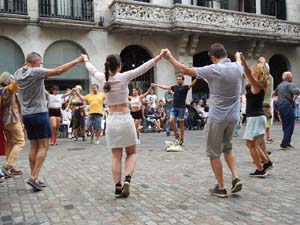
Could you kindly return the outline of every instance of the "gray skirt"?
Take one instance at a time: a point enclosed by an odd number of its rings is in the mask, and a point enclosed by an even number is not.
[[[132,117],[129,112],[110,112],[107,118],[106,123],[106,138],[107,148],[111,149],[112,148],[119,148],[132,146],[137,144],[137,136],[134,121]]]

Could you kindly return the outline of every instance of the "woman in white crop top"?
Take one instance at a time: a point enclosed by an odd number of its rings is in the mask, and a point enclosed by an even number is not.
[[[71,91],[66,92],[68,93],[63,94],[59,94],[59,87],[56,85],[54,85],[51,89],[51,94],[46,91],[45,91],[47,99],[48,99],[48,104],[49,116],[52,130],[51,135],[50,141],[50,145],[57,145],[57,139],[61,118],[61,107],[65,97],[70,95],[71,93]]]
[[[143,117],[142,112],[142,102],[145,97],[150,91],[152,89],[151,85],[149,88],[144,94],[140,95],[139,94],[139,90],[137,87],[133,87],[132,92],[132,96],[130,96],[128,97],[130,101],[131,111],[131,115],[134,120],[135,127],[137,135],[137,144],[140,144],[139,131],[140,124]]]
[[[107,56],[105,64],[105,74],[99,72],[89,61],[87,55],[81,55],[84,59],[86,67],[90,73],[96,79],[104,84],[103,89],[105,93],[109,112],[106,123],[106,139],[107,147],[112,149],[112,174],[115,185],[115,197],[129,197],[129,188],[132,175],[133,175],[136,163],[136,152],[137,136],[133,119],[129,113],[128,102],[128,96],[129,94],[128,85],[130,81],[150,70],[162,57],[166,52],[166,50],[162,50],[160,54],[133,70],[121,73],[121,60],[119,55],[111,55]],[[122,171],[121,172],[122,154],[123,146],[126,150],[125,173],[125,179],[123,187],[121,183]]]

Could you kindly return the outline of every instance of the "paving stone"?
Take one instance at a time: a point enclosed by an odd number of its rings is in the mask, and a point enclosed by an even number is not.
[[[132,180],[131,193],[128,199],[114,199],[114,186],[111,175],[111,152],[106,149],[104,137],[100,145],[96,145],[80,142],[75,143],[67,139],[59,139],[59,145],[50,147],[47,158],[41,172],[41,179],[49,185],[41,192],[32,192],[31,188],[26,184],[29,172],[28,161],[28,142],[17,163],[26,174],[5,181],[0,186],[0,225],[8,224],[19,225],[26,224],[63,225],[96,225],[100,224],[115,225],[122,224],[139,225],[148,224],[169,225],[173,224],[230,225],[255,225],[300,224],[299,198],[295,198],[295,192],[300,185],[298,165],[300,158],[300,141],[299,137],[300,123],[296,123],[293,144],[297,147],[293,150],[283,151],[278,150],[282,133],[280,125],[276,122],[271,131],[275,143],[266,145],[272,151],[271,158],[276,164],[275,168],[270,172],[266,179],[254,179],[247,175],[255,169],[242,137],[233,138],[233,147],[236,152],[239,176],[244,184],[242,192],[235,195],[230,195],[231,176],[224,160],[222,158],[225,184],[229,194],[228,199],[219,199],[208,194],[208,189],[214,186],[216,181],[211,170],[209,161],[205,154],[204,131],[186,131],[185,146],[185,151],[178,153],[165,152],[163,148],[165,140],[171,140],[175,137],[167,137],[162,133],[155,133],[141,134],[142,144],[138,146],[138,158],[135,174]],[[83,151],[67,151],[72,148],[81,148]]]

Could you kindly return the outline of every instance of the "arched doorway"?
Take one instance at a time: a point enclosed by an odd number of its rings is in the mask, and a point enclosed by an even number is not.
[[[12,74],[14,74],[17,69],[21,67],[24,63],[25,62],[25,58],[23,53],[20,47],[13,41],[9,39],[4,37],[0,37],[0,74],[6,71]]]
[[[44,55],[44,59],[43,60],[45,68],[54,68],[77,57],[81,54],[85,54],[85,51],[77,44],[73,42],[69,41],[57,41],[50,45],[47,49]],[[83,64],[78,64],[67,72],[61,75],[50,78],[46,80],[45,85],[47,89],[55,84],[59,86],[61,90],[65,90],[68,88],[72,88],[76,85],[81,85],[83,89],[83,94],[89,93],[89,75],[86,69]]]
[[[205,81],[201,80],[199,80],[196,85],[192,88],[192,98],[197,100],[202,99],[207,99],[209,96],[209,89],[208,85]],[[208,51],[203,51],[193,56],[193,67],[201,67],[212,64],[212,63],[208,55]]]
[[[290,66],[288,59],[284,56],[277,54],[275,54],[270,58],[269,63],[270,68],[270,72],[274,79],[274,90],[282,80],[282,73],[289,70],[289,64]]]
[[[126,47],[126,48],[122,50],[120,55],[122,62],[122,72],[134,69],[151,59],[152,57],[148,51],[142,47],[141,47],[137,45],[131,45]],[[154,68],[153,68],[149,70],[149,71],[133,80],[130,82],[129,87],[130,93],[133,86],[139,87],[138,88],[142,91],[140,92],[144,92],[149,88],[150,84],[154,82]]]

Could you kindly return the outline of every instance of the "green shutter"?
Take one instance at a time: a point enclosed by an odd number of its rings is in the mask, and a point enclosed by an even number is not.
[[[14,74],[16,70],[22,66],[25,60],[24,61],[24,56],[21,49],[12,41],[8,39],[1,37],[0,38],[0,74],[6,71],[12,74]]]

